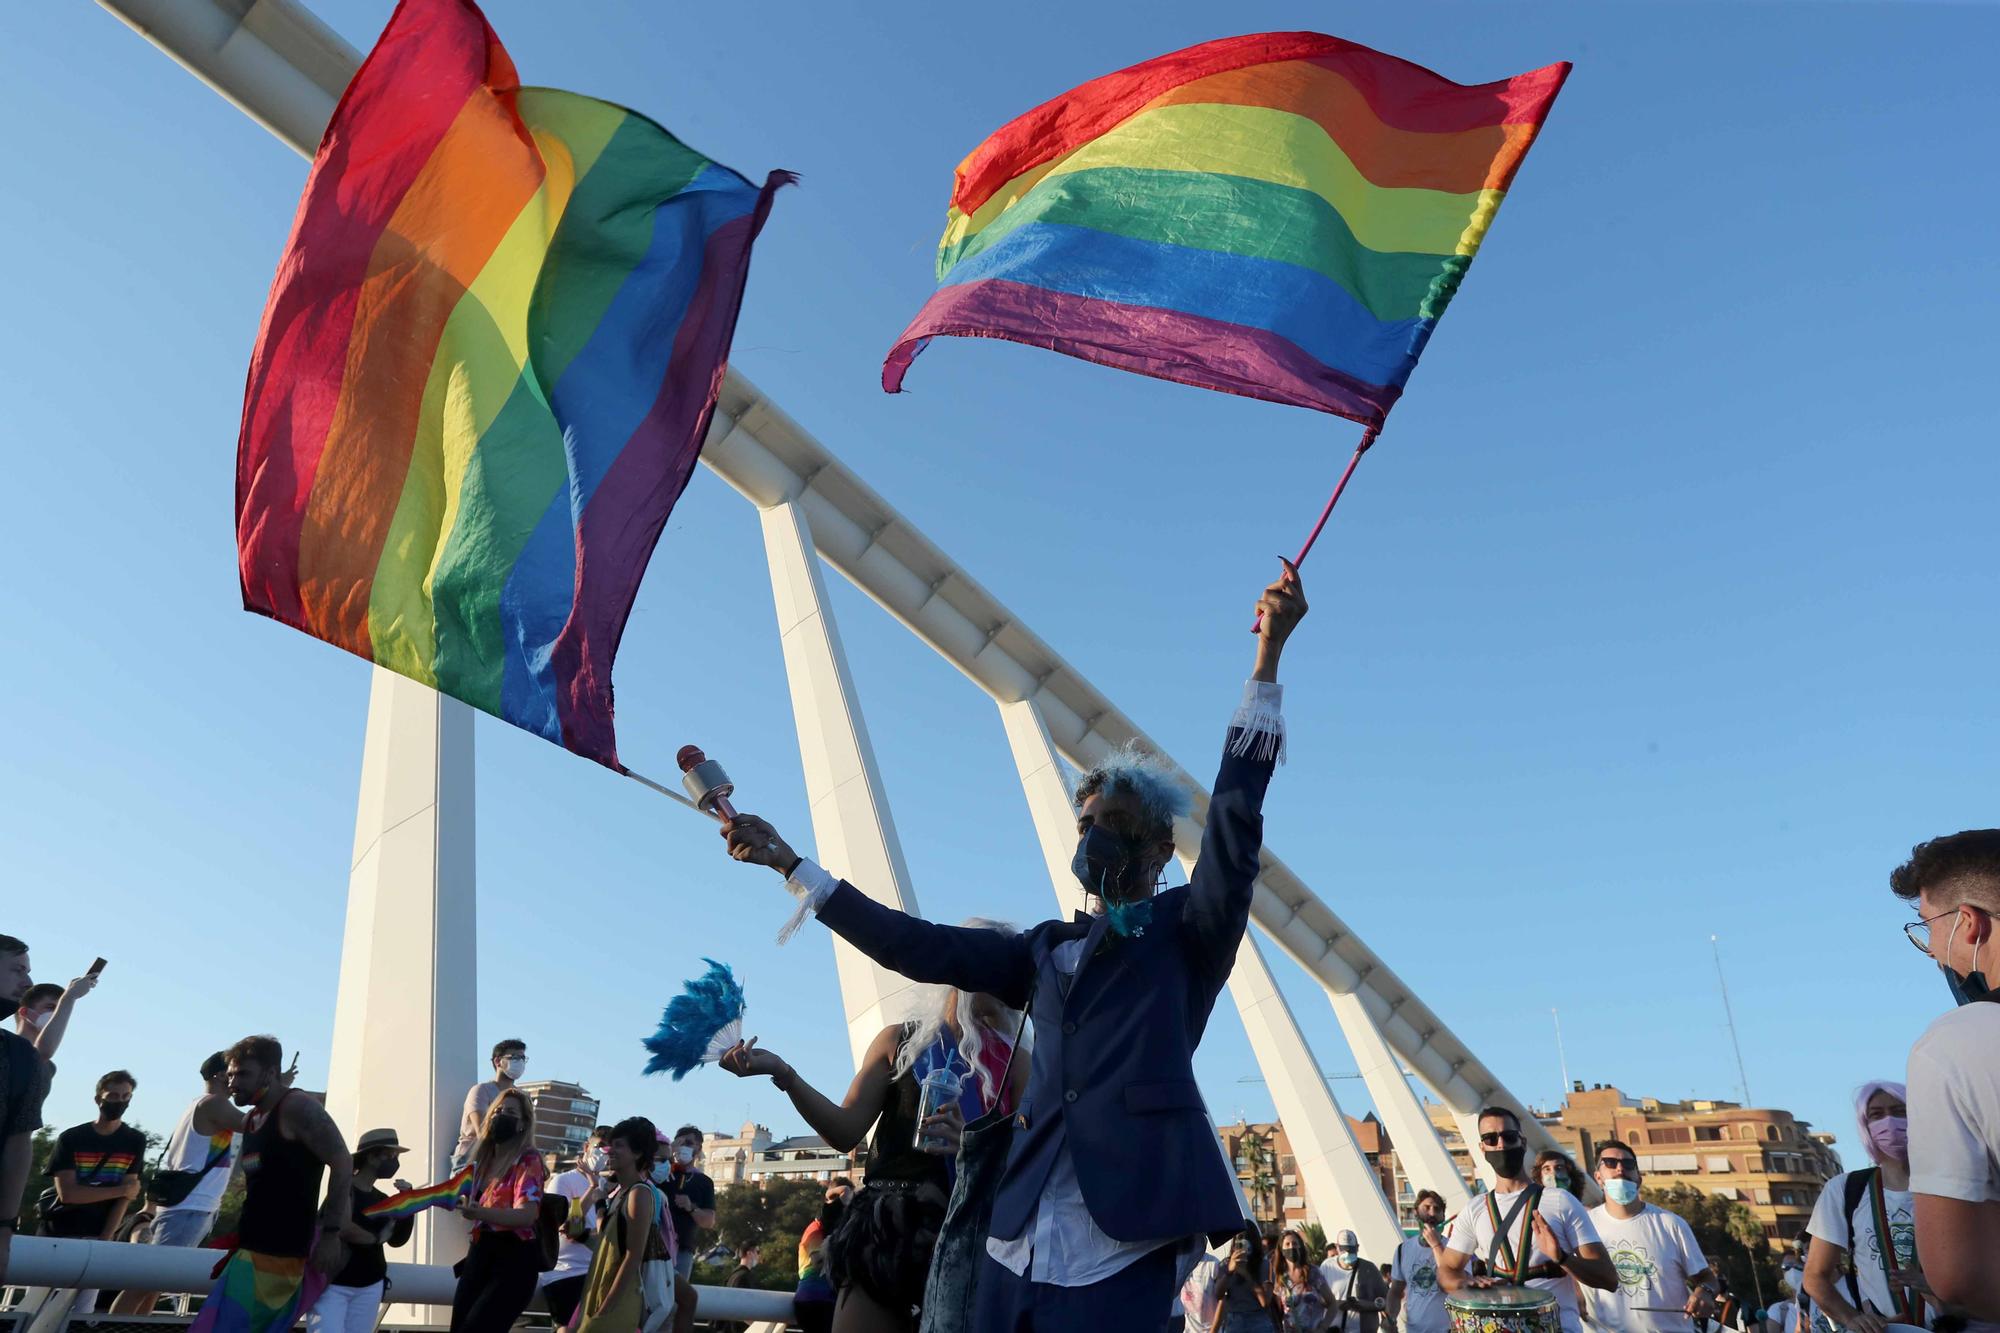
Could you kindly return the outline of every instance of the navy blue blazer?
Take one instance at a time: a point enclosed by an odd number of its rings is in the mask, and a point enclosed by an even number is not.
[[[1154,897],[1150,921],[1130,939],[1108,934],[1102,917],[1045,922],[1018,936],[939,925],[882,906],[842,881],[817,912],[820,920],[879,964],[913,980],[991,993],[1018,1009],[1033,996],[1034,1043],[1030,1079],[993,1212],[991,1235],[1008,1240],[1023,1234],[1065,1138],[1090,1216],[1108,1236],[1126,1242],[1240,1231],[1243,1212],[1194,1079],[1192,1058],[1246,928],[1261,844],[1261,808],[1273,761],[1232,756],[1227,746],[1211,799],[1200,854],[1189,883]],[[1084,955],[1067,993],[1051,956],[1058,944],[1084,938]]]

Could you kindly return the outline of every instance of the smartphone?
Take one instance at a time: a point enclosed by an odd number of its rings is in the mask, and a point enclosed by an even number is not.
[[[87,975],[94,977],[99,975],[106,965],[107,960],[102,957],[96,957],[88,971]]]

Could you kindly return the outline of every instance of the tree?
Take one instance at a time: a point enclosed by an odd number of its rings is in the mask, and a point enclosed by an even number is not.
[[[1324,1226],[1318,1222],[1304,1222],[1297,1228],[1308,1248],[1309,1259],[1316,1264],[1323,1260],[1330,1243]]]
[[[1757,1300],[1760,1292],[1768,1296],[1779,1289],[1777,1271],[1761,1221],[1747,1205],[1696,1189],[1682,1182],[1663,1189],[1645,1189],[1644,1200],[1681,1217],[1691,1225],[1704,1254],[1713,1262],[1739,1300],[1747,1304]]]
[[[797,1285],[797,1242],[808,1225],[820,1215],[827,1186],[818,1180],[780,1179],[761,1185],[745,1183],[717,1192],[717,1238],[735,1254],[753,1244],[763,1252],[755,1272],[757,1287],[784,1290]],[[711,1281],[719,1281],[727,1276],[727,1265],[706,1266]]]
[[[1247,1130],[1242,1138],[1242,1150],[1245,1167],[1249,1173],[1248,1189],[1253,1215],[1261,1221],[1276,1221],[1279,1212],[1274,1199],[1271,1207],[1266,1208],[1266,1198],[1275,1194],[1276,1182],[1271,1170],[1272,1160],[1268,1136]]]

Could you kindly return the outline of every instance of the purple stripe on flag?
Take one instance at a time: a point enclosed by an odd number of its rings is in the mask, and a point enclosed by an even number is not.
[[[612,713],[611,667],[640,582],[670,511],[687,485],[704,441],[727,366],[727,355],[748,274],[751,245],[766,219],[774,191],[793,177],[780,171],[766,180],[753,211],[719,226],[705,241],[700,280],[677,331],[660,394],[604,476],[578,521],[576,590],[570,618],[553,645],[552,662],[565,747],[618,769]]]
[[[909,365],[930,337],[946,335],[1002,338],[1166,380],[1335,414],[1376,427],[1402,392],[1400,388],[1366,383],[1325,365],[1288,340],[1272,332],[1167,309],[1111,302],[994,278],[938,290],[892,347],[883,367],[883,389],[898,392]]]

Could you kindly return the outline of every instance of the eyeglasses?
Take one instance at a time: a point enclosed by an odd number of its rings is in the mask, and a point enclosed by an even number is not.
[[[1510,1130],[1493,1133],[1479,1135],[1479,1142],[1484,1147],[1502,1147],[1513,1146],[1525,1141],[1519,1132]]]
[[[1926,918],[1904,924],[1902,930],[1915,948],[1927,956],[1935,958],[1931,948],[1932,923],[1955,916],[1960,907],[1955,907],[1945,912]],[[1975,911],[1984,911],[1969,904],[1960,904],[1961,907],[1968,907]]]

